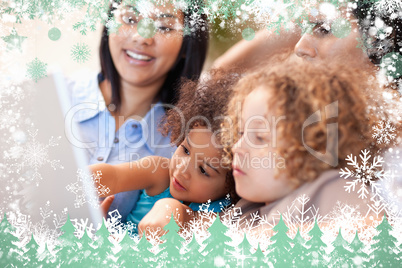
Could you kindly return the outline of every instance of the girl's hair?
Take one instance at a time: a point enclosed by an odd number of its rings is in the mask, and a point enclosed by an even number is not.
[[[223,152],[221,144],[221,126],[226,118],[225,113],[229,101],[232,95],[232,87],[238,80],[240,76],[235,70],[225,71],[216,69],[208,72],[198,83],[193,80],[184,81],[180,89],[180,97],[174,109],[170,109],[161,121],[161,132],[166,135],[170,134],[171,142],[179,146],[183,141],[190,130],[196,126],[202,126],[206,127],[213,133],[213,137],[217,143],[217,149],[221,149],[223,157]],[[223,167],[228,170],[226,177],[226,184],[233,203],[239,199],[235,191],[234,180],[230,164]]]
[[[182,78],[193,79],[198,79],[201,72],[206,57],[209,35],[208,25],[205,14],[201,14],[197,24],[190,24],[190,17],[200,11],[193,8],[184,11],[184,29],[190,29],[189,34],[184,35],[182,45],[175,63],[172,68],[168,73],[167,77],[159,92],[159,100],[163,103],[172,105],[177,98],[177,89]],[[103,29],[100,47],[100,54],[101,72],[105,78],[111,83],[112,91],[111,104],[114,104],[117,110],[120,108],[121,102],[120,86],[121,86],[120,76],[114,64],[110,53],[108,29],[105,24]],[[201,7],[202,0],[190,0],[189,5]],[[108,14],[109,19],[113,19],[113,11],[117,8],[112,4],[109,9]],[[115,0],[114,3],[120,3],[122,0]]]
[[[402,18],[397,10],[392,11],[397,15],[391,16],[389,12],[380,8],[377,1],[373,0],[350,0],[348,1],[356,4],[351,6],[353,15],[358,19],[358,23],[362,36],[362,40],[365,46],[370,59],[375,65],[379,65],[384,56],[389,53],[394,52],[402,54],[401,47],[402,49]],[[376,23],[380,20],[384,23],[384,29],[391,27],[392,29],[390,33],[386,33],[383,31],[383,36],[381,36],[381,29],[376,29]]]
[[[238,141],[239,117],[239,103],[241,107],[245,98],[251,91],[262,86],[269,92],[268,109],[270,116],[265,115],[270,121],[274,115],[277,121],[276,128],[271,132],[276,131],[276,153],[285,160],[286,169],[280,171],[285,174],[296,186],[315,179],[324,171],[333,168],[337,168],[346,164],[346,157],[351,154],[356,156],[364,149],[369,149],[373,152],[378,152],[379,146],[375,143],[371,133],[372,127],[378,120],[381,115],[374,116],[372,111],[380,106],[380,94],[369,81],[369,76],[361,70],[349,68],[331,61],[331,67],[326,64],[314,64],[296,59],[279,60],[281,61],[273,61],[267,69],[246,76],[234,87],[234,96],[228,106],[228,113],[231,119],[231,125],[225,125],[223,141],[225,146],[226,156],[229,161],[233,158],[229,149]],[[335,153],[321,160],[312,155],[307,149],[308,147],[324,155],[327,148]],[[337,115],[332,118],[326,118],[327,122],[323,119],[323,115],[329,115],[328,108],[335,108]],[[322,118],[316,123],[308,124],[312,117],[311,116],[319,111]],[[337,124],[337,138],[329,127],[331,123]],[[285,120],[277,120],[279,116],[285,116]],[[327,164],[333,162],[336,166]],[[279,170],[275,170],[277,176]],[[380,113],[385,117],[385,113]]]

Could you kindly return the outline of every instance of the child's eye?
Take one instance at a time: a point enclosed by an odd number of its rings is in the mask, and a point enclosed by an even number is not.
[[[181,145],[183,149],[183,151],[186,155],[190,155],[190,153],[188,149],[183,145]]]
[[[198,167],[200,168],[200,172],[205,175],[205,176],[210,177],[210,176],[202,166]]]

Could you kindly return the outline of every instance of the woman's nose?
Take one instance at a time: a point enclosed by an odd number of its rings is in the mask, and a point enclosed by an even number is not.
[[[314,44],[313,36],[309,34],[304,34],[295,46],[294,51],[297,56],[302,58],[311,59],[317,57],[317,50]]]
[[[131,30],[131,37],[132,41],[139,44],[140,45],[145,45],[149,46],[153,44],[154,40],[154,36],[150,34],[143,34],[144,36],[141,35],[138,31],[138,25],[135,30],[134,28],[132,32]],[[149,37],[150,36],[152,37]]]

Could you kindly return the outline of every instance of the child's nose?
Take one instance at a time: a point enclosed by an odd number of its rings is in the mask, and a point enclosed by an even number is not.
[[[187,158],[178,158],[176,164],[176,168],[184,178],[188,178],[188,173],[189,167],[188,169],[189,163],[189,159]]]
[[[242,150],[243,140],[243,136],[233,145],[232,150],[233,153],[237,154],[241,153],[243,149]]]

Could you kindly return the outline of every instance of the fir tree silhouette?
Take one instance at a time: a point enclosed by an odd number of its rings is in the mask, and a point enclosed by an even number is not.
[[[144,231],[143,235],[138,244],[137,245],[137,250],[135,256],[136,262],[134,263],[134,267],[150,267],[154,266],[155,262],[154,261],[155,255],[149,250],[154,246],[147,240],[146,236],[145,231]]]
[[[121,248],[115,255],[117,259],[116,263],[122,267],[132,267],[135,260],[134,255],[134,251],[133,247],[135,244],[134,240],[129,235],[127,230],[126,230],[122,240],[121,240],[119,244]]]
[[[50,252],[48,248],[47,243],[45,243],[45,249],[39,254],[38,255],[38,260],[40,267],[55,267],[55,263],[54,265],[55,260],[55,256]]]
[[[3,219],[0,224],[0,267],[4,268],[9,267],[21,267],[24,261],[23,256],[23,251],[18,247],[17,243],[21,241],[11,233],[15,232],[15,228],[8,221],[5,213]]]
[[[244,233],[244,236],[242,241],[237,247],[237,256],[240,257],[237,261],[239,267],[239,265],[242,267],[251,267],[251,266],[254,262],[253,260],[251,251],[252,247],[248,240],[246,236],[246,233]]]
[[[327,245],[321,240],[323,233],[320,229],[316,220],[314,225],[312,229],[308,233],[311,238],[311,239],[306,242],[306,246],[308,247],[307,254],[307,260],[309,263],[311,268],[312,267],[323,267],[327,266],[327,261],[325,260],[326,252],[325,254],[325,249]]]
[[[164,226],[164,230],[168,232],[162,236],[161,239],[166,241],[162,245],[161,254],[162,252],[165,256],[167,253],[165,265],[167,267],[184,267],[186,264],[182,260],[183,258],[180,251],[183,247],[183,243],[185,242],[185,239],[181,237],[177,232],[181,229],[177,224],[174,219],[173,212],[171,218],[168,224]]]
[[[353,265],[353,261],[352,257],[353,255],[349,248],[348,242],[344,239],[341,233],[341,227],[338,234],[336,238],[332,244],[334,248],[330,255],[331,258],[329,262],[329,265],[333,267],[345,267],[345,268],[354,266]]]
[[[200,249],[201,247],[200,245],[197,241],[195,237],[194,233],[193,233],[191,241],[185,246],[185,251],[186,251],[185,255],[186,259],[186,263],[187,263],[189,267],[196,267],[200,265],[203,261],[204,260],[204,256],[200,253]]]
[[[208,229],[210,236],[203,242],[207,244],[203,251],[206,255],[205,256],[205,261],[203,266],[213,267],[214,266],[227,265],[232,266],[236,265],[236,260],[234,256],[235,252],[234,247],[228,244],[233,242],[231,238],[225,234],[229,228],[227,227],[220,221],[219,215],[218,213],[216,218],[212,225]]]
[[[113,251],[114,245],[109,239],[110,234],[105,224],[105,220],[103,219],[101,227],[97,230],[95,234],[97,238],[95,239],[93,243],[95,250],[93,255],[92,256],[92,265],[96,265],[103,266],[101,265],[111,266],[115,263],[112,257],[113,255]]]
[[[266,257],[264,253],[262,251],[260,247],[260,245],[258,242],[257,249],[253,254],[252,256],[253,258],[253,262],[251,266],[248,267],[258,268],[263,267],[267,267],[268,265],[266,261]]]
[[[391,225],[390,225],[385,215],[384,214],[382,222],[375,228],[379,233],[373,237],[373,241],[376,241],[371,247],[372,250],[370,254],[371,258],[369,262],[369,267],[401,267],[401,260],[399,260],[398,254],[399,254],[397,246],[396,247],[397,239],[390,233],[393,229]]]
[[[273,231],[277,232],[269,239],[274,242],[274,243],[269,246],[270,251],[267,256],[269,260],[273,263],[275,267],[289,267],[291,263],[291,259],[289,257],[291,248],[292,239],[288,237],[287,233],[289,229],[284,222],[281,214],[278,224],[274,226]]]
[[[92,260],[95,253],[95,249],[93,245],[93,241],[91,237],[89,236],[86,227],[84,233],[78,242],[82,245],[81,246],[78,252],[78,257],[80,266],[84,267],[88,267],[92,265],[93,261]]]
[[[35,240],[34,237],[34,235],[32,233],[30,241],[25,245],[25,247],[27,250],[24,254],[24,258],[28,260],[30,265],[33,267],[35,267],[39,266],[39,256],[38,252],[39,246]]]
[[[58,238],[59,244],[55,248],[56,252],[57,250],[56,256],[59,266],[66,267],[76,267],[76,262],[77,264],[78,258],[77,253],[79,249],[78,243],[79,239],[74,235],[75,229],[74,225],[71,222],[69,216],[68,216],[65,224],[61,228],[63,234]]]
[[[292,241],[294,245],[292,249],[291,248],[292,266],[290,267],[310,267],[310,263],[307,260],[307,256],[306,258],[307,253],[307,249],[305,246],[306,240],[301,236],[299,228],[298,228],[295,236],[293,240]]]
[[[364,252],[363,251],[365,247],[364,243],[360,241],[359,236],[358,238],[358,233],[357,230],[354,238],[350,244],[350,247],[352,251],[352,258],[354,266],[355,267],[366,267],[369,258],[368,254],[367,254]]]

